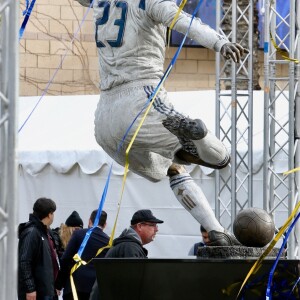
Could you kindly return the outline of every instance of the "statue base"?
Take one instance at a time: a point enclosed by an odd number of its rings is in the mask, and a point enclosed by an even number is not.
[[[236,246],[206,246],[204,247],[199,247],[198,249],[197,258],[207,258],[214,259],[212,258],[221,259],[251,259],[260,257],[266,249],[266,247],[260,248],[256,247]],[[279,252],[280,248],[273,248],[270,252],[266,257],[266,259],[272,259],[276,258]],[[282,252],[281,256],[282,258],[286,255]]]

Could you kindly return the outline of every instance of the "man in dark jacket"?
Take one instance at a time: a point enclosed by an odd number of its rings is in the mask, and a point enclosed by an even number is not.
[[[89,221],[89,228],[81,229],[74,231],[65,251],[61,259],[61,269],[55,284],[57,290],[64,288],[63,293],[63,300],[74,300],[70,280],[70,272],[75,263],[73,259],[74,255],[78,252],[88,230],[91,230],[95,221],[97,210],[94,210],[91,214]],[[89,238],[83,251],[81,257],[82,261],[88,262],[95,257],[99,249],[107,245],[109,241],[109,236],[102,231],[106,225],[107,215],[106,211],[102,211],[98,224],[91,232]],[[91,262],[86,265],[82,265],[72,274],[77,294],[79,300],[88,300],[90,295],[91,290],[96,278],[96,272],[92,262]],[[104,257],[106,251],[104,251],[97,257]]]
[[[148,252],[143,246],[153,241],[158,230],[157,223],[163,223],[163,221],[158,219],[152,214],[151,210],[140,210],[135,212],[132,218],[131,222],[131,226],[123,231],[120,236],[113,241],[113,247],[110,249],[105,257],[114,258],[123,258],[128,257],[143,258],[147,257]]]
[[[158,231],[158,224],[163,223],[163,221],[156,218],[153,214],[151,210],[140,210],[135,212],[131,220],[131,226],[123,231],[120,236],[113,241],[113,246],[110,248],[105,257],[108,258],[147,258],[148,252],[143,246],[153,241]],[[98,300],[100,296],[99,295],[97,280],[93,287],[90,298],[89,300]]]
[[[39,198],[34,204],[33,209],[33,213],[29,215],[29,221],[26,223],[21,223],[19,226],[19,244],[18,267],[18,299],[21,300],[50,300],[58,298],[54,287],[54,281],[59,269],[58,259],[55,249],[53,238],[51,237],[49,228],[53,221],[56,208],[56,204],[53,200],[45,198]]]

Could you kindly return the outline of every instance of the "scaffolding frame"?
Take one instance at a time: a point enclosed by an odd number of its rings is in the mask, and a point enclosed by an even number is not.
[[[300,66],[293,61],[278,58],[277,51],[270,38],[270,32],[277,45],[287,51],[291,59],[300,59],[300,6],[299,1],[290,0],[290,10],[286,16],[282,16],[277,10],[276,1],[266,0],[264,5],[265,17],[264,33],[265,37],[264,52],[264,153],[263,176],[263,208],[271,214],[276,222],[276,215],[284,212],[286,220],[297,204],[299,193],[299,171],[284,177],[276,171],[276,160],[282,159],[288,161],[288,171],[300,166],[299,140],[300,130],[300,96],[299,91]],[[216,54],[216,134],[231,150],[232,160],[227,172],[216,171],[216,216],[223,225],[229,229],[238,211],[243,208],[253,206],[253,151],[252,147],[253,143],[253,75],[252,71],[253,59],[253,28],[249,25],[249,30],[238,39],[237,32],[241,18],[247,18],[248,24],[253,24],[253,11],[256,1],[233,0],[231,5],[222,13],[222,7],[227,0],[217,0],[217,30],[220,34],[224,34],[222,27],[225,17],[231,13],[231,30],[227,36],[231,42],[237,42],[245,46],[245,41],[247,37],[250,53],[239,65],[231,64],[231,76],[226,76],[225,70],[230,62],[224,61],[220,54]],[[299,258],[300,252],[299,248],[300,224],[296,224],[295,228],[288,241],[288,258]],[[282,100],[287,108],[288,116],[282,119],[278,118],[277,106],[282,105]],[[288,75],[279,77],[276,73],[276,68],[288,64]],[[239,83],[243,80],[248,80],[248,91],[238,91]],[[278,33],[280,26],[288,26],[288,34],[281,39]],[[239,148],[239,142],[248,140],[247,151],[241,152]],[[231,81],[231,92],[224,91],[224,85],[225,81]],[[224,216],[230,216],[231,223],[226,225]],[[243,117],[246,121],[241,128],[239,123]],[[246,173],[241,173],[240,167],[246,169]],[[244,77],[239,73],[243,69]],[[245,2],[246,8],[241,6]]]
[[[264,32],[265,36],[264,55],[264,70],[265,74],[264,83],[264,162],[265,160],[264,169],[263,182],[264,190],[264,208],[275,216],[277,211],[282,210],[286,211],[286,218],[290,215],[298,202],[299,190],[299,172],[293,173],[286,176],[279,176],[276,171],[276,161],[285,159],[288,163],[288,170],[292,170],[299,165],[299,95],[299,66],[293,61],[285,59],[278,53],[277,47],[285,50],[287,55],[292,59],[296,59],[300,60],[299,48],[300,44],[300,34],[299,30],[300,18],[300,6],[299,1],[290,0],[290,9],[285,16],[277,10],[276,1],[265,0],[265,25]],[[300,258],[299,241],[300,232],[299,230],[299,223],[296,227],[288,239],[288,258]],[[276,70],[286,64],[288,68],[288,74],[285,76],[278,76]],[[281,38],[278,33],[283,28],[287,29],[287,34]],[[288,112],[288,116],[279,116],[283,106]],[[277,46],[274,46],[273,40]]]
[[[216,135],[231,151],[231,161],[227,172],[216,171],[216,192],[215,203],[216,217],[226,229],[230,229],[238,211],[244,208],[253,206],[253,147],[252,143],[253,129],[253,74],[252,70],[253,60],[253,27],[249,25],[253,23],[253,1],[247,1],[246,5],[241,6],[237,0],[229,1],[228,6],[225,10],[224,5],[226,1],[217,0],[216,23],[217,21],[216,29],[221,35],[225,34],[223,27],[228,24],[228,18],[231,22],[230,32],[227,35],[228,39],[233,43],[237,42],[249,49],[249,53],[242,58],[240,64],[236,64],[225,60],[218,52],[216,55]],[[238,38],[237,33],[237,28],[241,22],[248,25],[246,30]],[[239,85],[247,81],[247,90],[238,90]],[[227,81],[231,81],[231,90],[224,90]],[[231,68],[231,75],[229,78],[225,71]]]
[[[18,60],[19,54],[18,49],[19,2],[14,0],[1,0],[0,3],[0,268],[2,272],[0,283],[0,299],[17,299],[17,214],[18,210],[17,205],[16,154],[16,105],[19,92],[19,73]]]

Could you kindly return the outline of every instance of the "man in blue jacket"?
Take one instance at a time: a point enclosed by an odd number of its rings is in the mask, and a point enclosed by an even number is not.
[[[200,231],[202,238],[202,242],[195,243],[191,248],[189,251],[188,255],[191,256],[197,256],[198,254],[198,248],[200,247],[204,247],[208,244],[210,243],[210,242],[207,230],[201,225],[200,226]]]
[[[61,259],[61,269],[55,284],[57,290],[64,288],[63,293],[63,300],[74,300],[70,280],[70,272],[75,263],[73,259],[74,256],[78,251],[86,234],[89,229],[81,229],[74,231],[65,251]],[[93,229],[81,256],[82,261],[88,262],[95,257],[99,249],[107,245],[109,241],[109,236],[102,231],[106,227],[107,213],[102,211],[98,226]],[[86,265],[82,265],[73,273],[73,277],[77,294],[79,300],[88,300],[89,298],[92,287],[96,279],[96,270],[91,262]],[[91,215],[89,221],[89,227],[92,227],[96,218],[97,210],[94,210]],[[104,257],[106,251],[104,251],[97,257]]]

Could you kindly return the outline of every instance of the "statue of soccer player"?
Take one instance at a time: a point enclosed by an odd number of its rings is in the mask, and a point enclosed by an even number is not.
[[[142,116],[138,117],[122,145],[121,149],[117,150],[127,130],[134,119],[146,104],[149,98],[162,78],[165,54],[166,36],[166,30],[171,24],[179,8],[174,1],[148,0],[114,1],[96,0],[93,5],[95,26],[95,35],[99,58],[101,80],[100,85],[101,91],[100,98],[95,115],[95,137],[100,146],[116,161],[121,165],[125,165],[125,151],[132,138]],[[209,234],[210,245],[234,245],[238,243],[232,234],[225,231],[216,218],[203,192],[186,171],[183,165],[192,163],[216,169],[226,168],[230,160],[230,156],[226,148],[221,141],[214,136],[200,119],[191,119],[175,109],[168,99],[167,91],[161,87],[129,153],[130,170],[154,182],[160,181],[166,176],[170,176],[170,185],[175,195],[180,202],[192,215],[196,220],[206,228]],[[190,28],[188,36],[203,46],[220,52],[226,58],[238,63],[245,50],[242,46],[230,42],[196,17]],[[184,12],[180,12],[173,29],[182,33],[186,33],[192,17]],[[77,0],[84,5],[90,5],[90,0]]]

